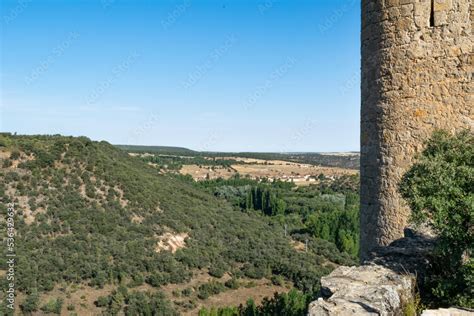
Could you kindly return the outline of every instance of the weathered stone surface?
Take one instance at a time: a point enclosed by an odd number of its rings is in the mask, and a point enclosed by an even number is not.
[[[433,232],[426,226],[414,228],[405,228],[404,233],[405,237],[394,241],[387,246],[374,248],[368,255],[367,260],[362,263],[368,264],[377,264],[403,274],[409,273],[415,276],[421,281],[431,266],[432,256],[431,256],[437,239]]]
[[[367,310],[363,305],[356,303],[340,299],[334,299],[331,301],[325,301],[321,298],[316,301],[310,304],[308,314],[310,316],[329,316],[336,315],[340,316],[351,315],[371,315],[378,316],[378,313]]]
[[[321,278],[322,294],[329,298],[326,300],[320,299],[310,304],[309,311],[309,316],[344,315],[400,315],[402,310],[403,303],[411,298],[414,287],[414,279],[411,275],[397,273],[387,268],[377,265],[366,265],[358,267],[340,267],[335,270],[328,276]]]
[[[412,228],[405,228],[405,237],[394,241],[388,246],[375,248],[370,254],[368,258],[361,267],[339,267],[329,275],[321,279],[321,298],[311,303],[309,309],[309,316],[380,315],[403,315],[403,308],[406,303],[413,302],[414,289],[416,288],[416,280],[422,280],[430,267],[432,259],[431,253],[438,239],[427,226]],[[421,316],[455,316],[474,315],[474,310],[454,308],[444,308],[435,310],[425,310]]]
[[[474,315],[474,311],[472,310],[461,309],[455,308],[447,308],[447,309],[427,310],[423,311],[421,315],[422,316],[470,316]]]
[[[398,193],[399,182],[413,162],[414,157],[423,150],[423,145],[435,129],[444,129],[453,133],[465,128],[474,130],[473,81],[473,45],[474,5],[471,0],[362,0],[362,21],[361,44],[362,49],[361,86],[361,208],[361,260],[365,265],[358,267],[340,267],[321,280],[323,298],[310,304],[309,315],[402,315],[403,304],[412,300],[415,276],[421,278],[430,265],[429,253],[435,242],[435,236],[407,230],[403,239],[404,229],[407,225],[409,209]],[[472,311],[449,309],[433,311],[425,311],[423,315],[472,315]]]
[[[444,129],[454,133],[463,128],[474,128],[474,112],[472,92],[474,88],[473,71],[473,43],[474,5],[471,0],[362,0],[362,21],[361,44],[362,50],[361,87],[361,258],[366,259],[374,248],[387,245],[394,240],[401,238],[409,215],[409,209],[399,195],[398,188],[400,179],[413,162],[413,157],[423,149],[423,143],[431,136],[433,129]]]

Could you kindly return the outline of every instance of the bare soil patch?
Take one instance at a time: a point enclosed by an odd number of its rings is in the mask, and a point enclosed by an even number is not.
[[[160,239],[159,240],[155,248],[156,253],[157,252],[166,251],[170,251],[174,253],[179,249],[183,248],[186,246],[185,241],[187,237],[188,239],[188,235],[187,233],[183,233],[175,234],[168,232],[158,237]]]

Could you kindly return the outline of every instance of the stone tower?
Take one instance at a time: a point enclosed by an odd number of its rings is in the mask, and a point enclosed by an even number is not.
[[[362,0],[362,27],[361,38],[362,64],[361,95],[362,99],[361,118],[361,259],[366,258],[369,251],[375,247],[385,245],[402,236],[410,212],[398,192],[399,180],[412,163],[414,156],[422,150],[424,141],[430,137],[434,129],[439,128],[454,132],[463,128],[471,128],[474,124],[474,106],[472,77],[474,60],[473,49],[473,33],[474,7],[473,0]]]

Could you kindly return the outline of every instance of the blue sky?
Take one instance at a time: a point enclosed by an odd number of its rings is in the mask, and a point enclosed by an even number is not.
[[[200,150],[231,151],[346,151],[359,149],[360,65],[359,35],[360,29],[359,0],[183,0],[177,1],[153,0],[40,0],[3,0],[1,10],[1,87],[0,130],[25,134],[45,134],[84,135],[96,140],[104,140],[118,144],[174,145]]]

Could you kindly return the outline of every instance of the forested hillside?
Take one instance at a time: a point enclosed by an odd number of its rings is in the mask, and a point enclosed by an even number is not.
[[[2,213],[10,202],[15,202],[16,286],[19,307],[23,313],[48,313],[83,314],[170,315],[188,312],[207,305],[209,297],[225,291],[236,291],[241,286],[252,287],[260,280],[269,280],[288,289],[293,287],[311,296],[319,291],[319,277],[329,273],[335,264],[352,264],[355,251],[336,244],[338,232],[318,233],[317,229],[332,230],[330,222],[319,227],[322,220],[331,221],[331,208],[324,208],[325,204],[336,203],[338,212],[346,212],[346,198],[332,191],[326,197],[319,192],[306,192],[276,200],[283,192],[251,183],[242,192],[244,198],[261,201],[261,197],[251,195],[274,190],[275,202],[270,202],[271,209],[258,203],[244,204],[238,196],[222,198],[227,192],[222,185],[197,184],[184,177],[165,174],[105,142],[94,142],[85,137],[39,136],[21,136],[0,134],[0,193]],[[301,237],[296,231],[285,233],[284,220],[275,220],[284,202],[286,216],[293,214],[304,224]],[[292,205],[318,200],[319,205],[290,212]],[[184,284],[185,289],[172,295],[166,291],[173,284]],[[90,299],[85,293],[78,301],[74,299],[79,291],[102,294]],[[294,245],[309,238],[310,242],[306,251]],[[1,229],[6,232],[5,216],[1,217]],[[196,277],[205,273],[207,279],[199,283]],[[3,275],[7,267],[3,260],[0,265]],[[7,282],[2,278],[2,288]],[[2,306],[3,314],[8,311]],[[297,200],[304,197],[306,202]]]

